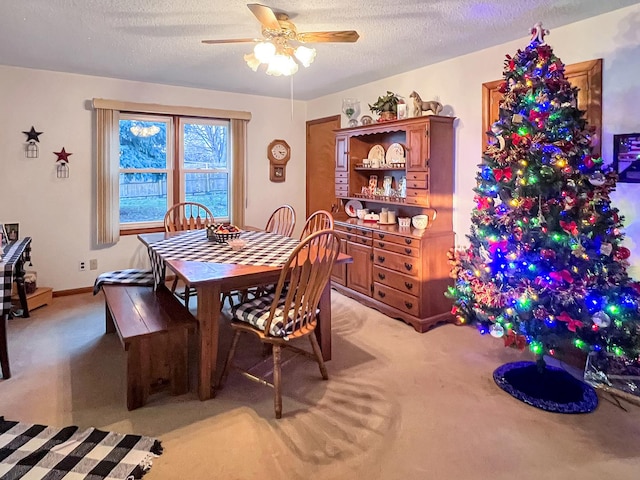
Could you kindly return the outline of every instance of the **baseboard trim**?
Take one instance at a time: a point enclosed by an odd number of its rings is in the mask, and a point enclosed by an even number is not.
[[[93,287],[83,287],[83,288],[55,291],[53,293],[53,297],[57,297],[68,296],[72,295],[88,293],[93,291]]]

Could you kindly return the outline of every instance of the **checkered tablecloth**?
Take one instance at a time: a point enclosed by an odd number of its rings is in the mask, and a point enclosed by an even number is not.
[[[11,306],[11,299],[12,287],[15,270],[15,265],[29,245],[31,241],[30,237],[25,238],[2,246],[2,258],[0,261],[0,270],[2,273],[2,278],[0,278],[0,318],[9,313]]]
[[[225,243],[217,243],[207,239],[206,230],[193,230],[150,244],[148,248],[156,286],[165,280],[166,260],[177,260],[246,265],[277,267],[284,265],[290,254],[300,242],[296,239],[262,231],[243,232],[240,237],[248,243],[241,251],[233,251],[230,246]]]

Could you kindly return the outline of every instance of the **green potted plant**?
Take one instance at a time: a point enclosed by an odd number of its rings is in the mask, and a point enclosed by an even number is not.
[[[397,119],[397,106],[401,101],[400,97],[393,92],[387,91],[386,95],[378,97],[377,101],[373,104],[369,104],[370,111],[374,113],[378,113],[381,121],[392,120]]]

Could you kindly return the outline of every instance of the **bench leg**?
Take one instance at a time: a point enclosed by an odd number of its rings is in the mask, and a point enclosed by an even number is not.
[[[116,330],[114,322],[113,317],[110,310],[108,305],[107,305],[105,301],[105,330],[107,334],[116,332]]]
[[[170,378],[170,393],[173,395],[180,395],[188,392],[188,331],[185,329],[180,329],[169,333],[169,352]]]
[[[9,359],[8,352],[7,333],[6,329],[7,325],[7,315],[0,315],[0,367],[2,375],[2,378],[7,379],[11,378]]]
[[[146,404],[149,395],[151,368],[150,362],[151,356],[151,347],[149,337],[143,337],[131,342],[127,354],[127,407],[129,411],[140,407]]]

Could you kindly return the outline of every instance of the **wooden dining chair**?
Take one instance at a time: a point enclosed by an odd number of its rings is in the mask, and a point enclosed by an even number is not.
[[[334,221],[333,217],[330,212],[323,210],[318,210],[309,216],[306,221],[301,234],[300,238],[301,240],[305,238],[315,232],[322,230],[328,229],[333,230],[334,226]]]
[[[266,224],[265,231],[281,235],[290,237],[295,227],[296,221],[296,217],[295,210],[289,205],[282,205],[275,210],[271,215]]]
[[[256,379],[256,376],[236,366],[233,362],[241,333],[249,333],[255,335],[264,344],[272,347],[273,369],[273,383],[261,378],[259,382],[274,387],[274,406],[276,418],[281,418],[282,412],[281,373],[281,349],[288,348],[311,358],[317,362],[323,379],[328,380],[328,375],[315,333],[320,298],[329,280],[336,259],[339,253],[340,239],[333,230],[323,230],[306,237],[290,255],[281,272],[278,283],[274,292],[245,302],[231,308],[231,326],[235,332],[217,388],[222,388],[231,368],[237,369],[249,378]],[[311,351],[294,346],[292,342],[307,336],[311,346]]]
[[[180,202],[170,207],[166,213],[164,219],[165,232],[172,232],[204,229],[209,225],[215,223],[214,217],[211,211],[205,206],[196,202]],[[187,309],[189,308],[189,298],[196,290],[186,284],[183,293],[178,295],[183,298]],[[177,288],[179,279],[176,275],[171,288],[171,292],[175,293]]]
[[[210,210],[205,206],[196,202],[183,202],[172,205],[165,214],[164,221],[165,231],[170,232],[203,229],[215,222],[214,217]]]
[[[282,205],[275,210],[268,219],[265,230],[267,232],[290,237],[295,227],[296,221],[296,217],[295,210],[289,205]],[[256,297],[265,293],[265,287],[254,287],[252,288],[224,293],[222,301],[228,300],[230,306],[234,306],[234,296],[238,298],[240,302],[245,301],[249,295]]]

